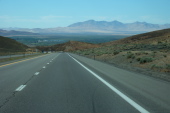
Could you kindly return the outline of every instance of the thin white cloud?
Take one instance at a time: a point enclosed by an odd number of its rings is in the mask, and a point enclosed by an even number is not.
[[[0,16],[0,20],[3,21],[8,21],[13,20],[18,18],[16,16],[12,16],[4,15],[2,16]]]
[[[0,19],[8,19],[10,17],[6,16],[0,16]]]
[[[31,27],[53,27],[64,26],[62,25],[66,19],[67,20],[72,19],[72,17],[70,16],[61,16],[51,15],[36,17],[32,17],[16,16],[11,16],[3,15],[5,16],[0,16],[0,22],[1,20],[0,27],[17,27],[15,26],[20,27],[24,26],[28,27],[26,26]]]
[[[61,16],[49,15],[47,16],[42,16],[37,18],[31,17],[29,17],[25,18],[27,17],[15,16],[0,16],[0,18],[1,22],[5,21],[6,22],[35,22],[33,23],[39,22],[37,23],[42,22],[52,22],[65,18],[65,19],[68,18],[72,18],[69,16]]]
[[[39,18],[42,20],[54,20],[64,18],[72,18],[69,16],[57,16],[53,15],[49,15],[47,16],[43,16]]]

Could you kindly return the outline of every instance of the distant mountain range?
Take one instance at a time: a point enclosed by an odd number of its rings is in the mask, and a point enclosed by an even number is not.
[[[153,24],[145,22],[141,22],[127,23],[123,23],[118,21],[106,22],[108,21],[103,21],[87,20],[89,21],[80,22],[72,24],[67,27],[64,27],[48,28],[43,29],[39,28],[32,29],[24,28],[7,28],[4,30],[12,30],[21,31],[37,33],[87,33],[110,34],[136,34],[143,33],[151,31],[159,30],[163,29],[170,28],[170,24],[158,25],[160,24]]]
[[[117,21],[108,22],[106,21],[98,21],[90,20],[88,21],[75,23],[67,27],[73,28],[76,29],[74,28],[85,30],[90,30],[88,31],[93,30],[91,31],[95,30],[108,32],[114,33],[115,32],[119,33],[124,32],[139,32],[137,31],[141,32],[145,32],[157,30],[163,29],[170,28],[170,24],[158,25],[160,24],[154,24],[143,22],[126,23],[124,23]]]
[[[0,36],[7,36],[20,35],[38,35],[38,33],[34,33],[25,31],[17,31],[13,30],[7,31],[9,30],[4,30],[0,29]]]

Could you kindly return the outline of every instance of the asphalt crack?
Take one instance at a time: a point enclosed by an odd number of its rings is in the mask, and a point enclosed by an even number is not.
[[[17,92],[16,90],[15,92],[13,92],[11,96],[5,99],[5,100],[1,106],[0,104],[0,109],[4,106],[13,98],[14,98]]]
[[[98,85],[97,85],[93,93],[92,98],[92,105],[93,113],[96,113],[95,101],[94,98],[95,100],[95,95],[97,91],[100,86]]]
[[[14,91],[13,93],[12,91],[12,95],[6,98],[4,102],[0,105],[0,109],[8,103],[11,99],[15,97],[17,93],[20,93],[18,91]],[[34,74],[22,85],[25,85],[29,83],[36,75]],[[40,72],[45,69],[41,68],[38,72]],[[48,64],[44,65],[47,67],[47,65],[50,65]],[[54,57],[54,59],[55,59],[55,58]]]
[[[18,91],[14,91],[13,93],[12,91],[12,95],[6,98],[4,102],[3,102],[1,106],[0,104],[0,109],[8,103],[11,99],[15,97],[17,93],[20,93]],[[25,85],[29,83],[36,75],[33,74],[23,85]],[[40,69],[39,72],[40,72],[44,69]]]

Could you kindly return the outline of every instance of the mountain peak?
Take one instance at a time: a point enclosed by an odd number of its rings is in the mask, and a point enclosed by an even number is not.
[[[116,20],[115,20],[111,22],[115,22],[122,23]]]
[[[154,24],[145,22],[141,22],[137,21],[133,23],[123,23],[117,20],[111,21],[102,21],[88,20],[86,21],[74,23],[70,25],[67,27],[62,27],[50,28],[40,29],[42,28],[34,29],[16,29],[16,31],[22,31],[38,33],[89,33],[106,34],[136,34],[143,33],[151,31],[164,29],[169,28],[170,28],[170,24],[166,24],[162,25],[158,24]],[[0,34],[2,35],[2,34],[6,36],[6,34],[4,34],[8,31],[4,31],[0,30]],[[17,33],[13,31],[11,31],[9,32],[13,32],[11,34]],[[12,30],[11,28],[10,30]],[[9,33],[7,34],[9,35]],[[23,32],[22,34],[24,34]]]
[[[103,32],[113,32],[111,33],[117,32],[121,33],[125,31],[130,32],[128,31],[132,32],[136,32],[141,33],[157,30],[163,29],[170,28],[170,24],[162,25],[154,24],[145,22],[141,22],[137,21],[133,23],[123,23],[116,20],[110,22],[104,21],[97,21],[93,20],[89,20],[87,21],[75,23],[67,27],[70,27],[83,30],[86,31],[90,31],[94,32],[92,31]]]
[[[95,22],[95,20],[86,20],[88,21],[84,21],[87,22]]]

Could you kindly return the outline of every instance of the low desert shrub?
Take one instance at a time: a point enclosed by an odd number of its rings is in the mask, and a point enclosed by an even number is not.
[[[135,60],[140,61],[141,58],[138,58]]]
[[[115,55],[119,54],[119,51],[116,51],[116,50],[112,53]]]
[[[144,58],[140,58],[140,63],[146,63],[154,61],[153,60],[153,58],[149,57],[142,57]]]
[[[135,54],[131,52],[127,52],[127,58],[131,58],[134,59],[135,58]]]
[[[167,57],[167,55],[165,54],[162,56]]]
[[[170,69],[170,64],[166,64],[166,69]]]

